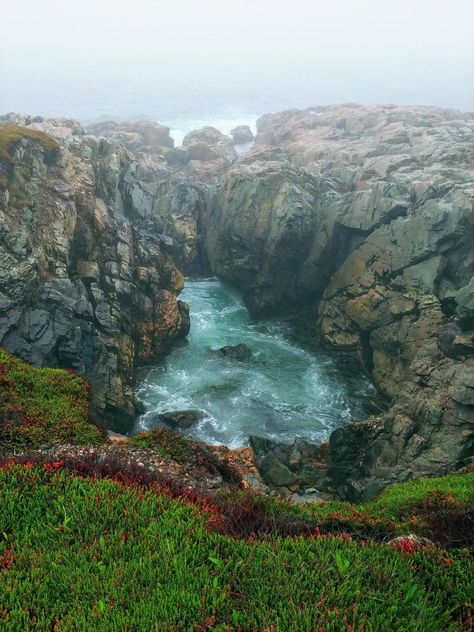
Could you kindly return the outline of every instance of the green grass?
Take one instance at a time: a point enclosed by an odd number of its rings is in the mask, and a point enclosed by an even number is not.
[[[238,540],[214,532],[219,516],[211,504],[186,502],[161,495],[154,489],[124,487],[109,480],[81,479],[53,466],[4,466],[0,471],[0,540],[0,630],[112,631],[130,630],[234,632],[311,632],[339,630],[441,632],[468,628],[468,597],[474,590],[472,560],[465,550],[446,551],[432,547],[417,551],[395,549],[385,544],[361,543],[345,538],[323,537]]]
[[[11,161],[11,151],[15,144],[24,138],[37,143],[46,151],[59,151],[59,144],[49,135],[38,130],[18,126],[11,124],[0,125],[0,160],[4,160]]]
[[[156,428],[150,431],[141,433],[130,438],[130,444],[145,449],[152,449],[157,453],[163,456],[169,457],[180,463],[185,463],[195,459],[195,449],[191,443],[183,436],[176,432],[162,428]]]
[[[103,431],[90,420],[88,384],[76,374],[59,369],[35,368],[0,349],[0,447],[4,450],[20,450],[33,449],[43,445],[51,445],[55,443],[90,443],[97,444],[103,440]]]

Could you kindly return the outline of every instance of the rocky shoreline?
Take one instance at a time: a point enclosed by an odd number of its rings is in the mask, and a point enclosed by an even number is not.
[[[258,121],[255,144],[239,158],[232,139],[209,127],[190,134],[175,148],[168,129],[153,122],[96,124],[86,130],[74,121],[9,115],[0,117],[0,346],[34,365],[73,369],[91,382],[93,415],[114,430],[127,431],[137,411],[133,387],[135,366],[154,361],[189,330],[188,307],[177,299],[185,273],[212,273],[241,287],[250,310],[261,315],[296,307],[314,324],[315,344],[356,354],[389,404],[388,412],[336,429],[323,447],[253,445],[260,471],[278,488],[314,489],[350,500],[368,499],[390,484],[422,476],[445,474],[474,462],[474,115],[445,108],[343,105],[266,115]]]

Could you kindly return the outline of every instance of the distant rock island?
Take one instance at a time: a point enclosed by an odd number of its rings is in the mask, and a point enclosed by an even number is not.
[[[474,461],[474,114],[436,107],[345,105],[267,114],[258,120],[255,140],[248,128],[237,127],[231,139],[210,126],[187,134],[181,147],[175,147],[168,128],[151,121],[129,123],[101,122],[85,128],[75,121],[10,114],[0,117],[0,346],[31,364],[72,369],[91,382],[93,415],[115,431],[126,432],[140,408],[132,393],[136,367],[156,360],[189,331],[188,306],[177,299],[186,274],[214,274],[239,286],[252,313],[274,315],[290,308],[300,310],[313,324],[314,344],[351,353],[365,366],[381,394],[390,402],[387,412],[335,429],[327,444],[307,452],[318,473],[318,487],[349,500],[370,498],[387,485],[422,476],[449,473]],[[294,470],[290,457],[278,456],[278,446],[266,445],[261,458]],[[235,145],[254,144],[241,155]]]

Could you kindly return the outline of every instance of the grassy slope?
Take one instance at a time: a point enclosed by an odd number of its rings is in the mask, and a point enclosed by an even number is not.
[[[446,551],[432,547],[422,551],[398,550],[385,544],[359,543],[345,537],[279,538],[240,540],[216,533],[220,515],[211,507],[169,498],[152,489],[128,488],[109,480],[82,479],[52,466],[14,466],[5,466],[0,473],[0,533],[4,532],[0,555],[0,628],[8,630],[122,630],[237,631],[240,624],[242,631],[311,632],[320,630],[413,631],[457,630],[467,626],[467,599],[474,589],[471,557],[463,550]]]
[[[15,449],[19,450],[34,448],[59,442],[88,443],[97,443],[104,439],[102,431],[90,421],[88,384],[75,374],[57,369],[37,369],[14,357],[0,348],[0,448],[7,450]]]

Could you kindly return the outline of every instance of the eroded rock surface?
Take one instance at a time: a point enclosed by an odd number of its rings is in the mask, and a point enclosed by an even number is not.
[[[102,140],[85,135],[80,125],[67,119],[45,120],[10,117],[10,122],[44,130],[58,139],[62,149],[56,154],[29,140],[16,144],[8,160],[3,160],[0,199],[2,218],[0,309],[0,343],[27,360],[77,368],[97,384],[94,404],[106,420],[116,418],[117,409],[130,414],[132,364],[153,358],[187,330],[186,308],[175,301],[182,280],[173,263],[177,260],[187,271],[212,272],[239,285],[253,313],[273,313],[297,305],[312,320],[320,345],[352,352],[363,361],[377,386],[390,402],[389,410],[361,422],[340,427],[331,436],[328,449],[293,464],[274,447],[268,448],[268,469],[292,488],[311,473],[315,486],[349,499],[368,498],[389,484],[422,475],[441,474],[464,466],[473,459],[474,398],[474,115],[451,109],[428,107],[360,106],[351,104],[266,115],[259,120],[254,146],[238,159],[231,139],[210,127],[189,134],[182,147],[173,147],[166,128],[148,123],[111,125],[89,130],[110,137]]]
[[[260,118],[254,148],[229,169],[206,212],[205,239],[212,270],[242,287],[248,304],[254,312],[271,312],[293,304],[303,305],[313,316],[320,342],[328,348],[351,350],[363,360],[380,390],[393,403],[388,413],[337,429],[331,436],[327,485],[346,498],[368,497],[390,483],[417,476],[451,471],[472,460],[474,420],[472,380],[473,367],[474,179],[474,115],[444,108],[348,105],[286,112]]]
[[[53,153],[25,132],[20,139],[7,146],[5,156],[0,162],[0,346],[37,366],[56,366],[75,370],[92,382],[92,403],[95,417],[122,431],[130,425],[136,414],[136,403],[133,394],[133,367],[138,362],[149,362],[167,350],[174,340],[185,335],[189,329],[188,307],[175,299],[183,284],[183,277],[174,264],[173,253],[150,217],[138,218],[130,199],[130,185],[133,157],[123,146],[113,141],[86,136],[78,124],[67,120],[34,121],[18,118],[26,129],[39,129],[51,135],[60,147]]]

